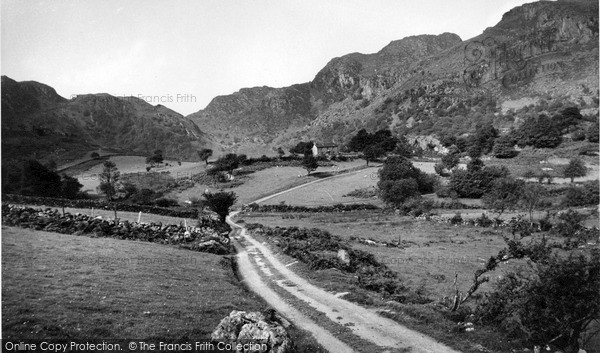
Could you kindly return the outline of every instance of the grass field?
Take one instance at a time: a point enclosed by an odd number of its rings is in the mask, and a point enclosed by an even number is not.
[[[489,257],[505,246],[500,233],[490,229],[471,227],[457,227],[450,225],[416,220],[412,218],[373,211],[354,211],[342,213],[299,214],[294,218],[283,218],[281,214],[240,214],[240,218],[249,223],[260,223],[268,226],[317,228],[325,230],[346,240],[351,241],[354,248],[373,253],[378,260],[400,274],[407,284],[414,289],[423,288],[429,293],[433,299],[438,299],[452,292],[455,273],[458,273],[458,282],[459,288],[466,290],[470,284],[474,271],[482,266]],[[388,242],[400,241],[404,244],[403,248],[391,248],[379,246],[371,246],[357,242],[356,237]]]
[[[240,286],[228,257],[189,251],[157,244],[102,238],[81,237],[2,226],[2,331],[4,339],[49,339],[53,338],[70,339],[143,339],[150,340],[167,339],[180,340],[207,339],[220,320],[234,310],[265,310],[265,304],[259,297]],[[318,348],[307,332],[291,329],[291,335],[302,351],[311,352]]]
[[[488,258],[506,246],[501,232],[494,229],[434,223],[376,211],[355,211],[342,213],[299,213],[295,214],[259,213],[238,214],[245,223],[258,223],[272,227],[294,227],[317,228],[325,230],[348,241],[352,247],[373,254],[378,261],[386,265],[398,274],[401,283],[416,293],[432,300],[430,304],[388,302],[379,297],[377,293],[367,292],[358,286],[354,275],[331,269],[313,270],[304,264],[294,265],[294,270],[315,284],[333,293],[348,292],[343,298],[378,309],[382,314],[464,352],[501,352],[510,351],[511,347],[508,340],[497,330],[477,324],[473,332],[467,333],[455,330],[457,322],[452,313],[435,305],[445,297],[452,298],[455,293],[455,277],[459,291],[465,293],[472,283],[473,274],[478,269],[483,268]],[[525,262],[515,260],[489,273],[490,281],[482,285],[473,299],[464,305],[473,308],[478,301],[477,296],[490,290],[493,283],[510,271],[518,269]],[[389,242],[400,241],[403,247],[372,246],[359,242],[357,237]],[[600,342],[600,336],[586,346],[587,352],[598,352],[590,348]],[[259,241],[269,241],[267,236],[257,235]],[[278,253],[282,250],[272,244]]]
[[[284,203],[289,205],[302,206],[308,206],[334,204],[341,203],[353,203],[357,202],[364,203],[374,203],[382,206],[382,202],[378,199],[364,199],[353,197],[345,197],[343,196],[357,189],[375,187],[378,180],[377,172],[378,168],[374,167],[360,171],[360,172],[342,176],[327,180],[274,197],[264,202],[266,204],[277,204]]]
[[[366,162],[359,160],[350,162],[342,162],[330,167],[319,167],[313,175],[307,176],[306,170],[300,167],[276,167],[258,171],[249,175],[249,180],[239,186],[224,190],[235,192],[238,197],[237,205],[250,203],[259,198],[270,194],[277,190],[282,190],[293,186],[302,184],[319,178],[320,173],[326,173],[363,166]],[[172,197],[182,202],[192,197],[201,197],[202,193],[207,189],[213,192],[219,191],[208,185],[197,185],[192,188],[180,192],[167,195],[167,197]]]
[[[165,160],[165,164],[169,162],[170,166],[164,165],[158,168],[153,168],[152,171],[159,172],[169,171],[171,177],[176,179],[181,178],[188,178],[197,173],[205,169],[205,164],[202,162],[181,162],[181,166],[175,161],[169,160]],[[113,156],[108,159],[115,163],[121,174],[130,173],[146,173],[146,166],[145,157],[141,156]],[[77,178],[82,185],[83,183],[82,191],[92,194],[96,194],[96,188],[99,184],[98,174],[102,171],[102,164],[99,163],[82,170],[75,171],[73,176]]]

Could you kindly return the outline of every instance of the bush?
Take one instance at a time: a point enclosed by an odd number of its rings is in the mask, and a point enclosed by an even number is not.
[[[594,248],[589,254],[578,254],[572,253],[567,256],[556,254],[543,261],[537,261],[537,265],[528,271],[521,269],[507,274],[494,285],[495,290],[486,296],[485,301],[476,309],[476,315],[483,323],[497,325],[514,340],[518,340],[521,345],[539,345],[544,346],[550,343],[565,351],[575,352],[579,350],[579,337],[595,319],[600,311],[600,252]]]
[[[496,139],[492,150],[492,154],[497,158],[503,158],[507,159],[516,157],[519,152],[515,150],[514,146],[514,142],[512,138],[508,136],[503,136]]]
[[[500,167],[491,166],[489,167],[481,167],[482,163],[473,160],[468,166],[467,170],[460,169],[454,170],[450,178],[449,188],[457,193],[458,197],[473,198],[479,198],[489,191],[496,179],[507,177],[510,173],[504,166]]]
[[[475,219],[475,225],[481,227],[489,227],[493,225],[494,223],[494,221],[488,217],[485,213],[482,213],[479,217]]]
[[[462,223],[463,221],[463,219],[460,213],[461,212],[458,212],[449,220],[450,224],[454,225],[458,225]]]
[[[178,206],[178,204],[177,200],[165,198],[160,198],[156,200],[155,199],[155,204],[160,207],[171,207]]]
[[[419,195],[418,185],[415,179],[409,178],[404,179],[380,181],[378,184],[380,191],[380,196],[383,201],[396,207],[400,207],[406,200]]]
[[[598,205],[600,202],[600,198],[599,185],[597,181],[589,181],[580,186],[576,186],[574,185],[567,188],[561,200],[561,206],[571,207],[593,205]]]
[[[584,228],[582,222],[586,219],[585,215],[571,209],[566,210],[568,211],[562,213],[557,216],[558,221],[555,227],[556,230],[559,235],[567,237],[573,236],[575,233]]]
[[[425,214],[429,214],[432,209],[434,208],[435,204],[433,200],[428,200],[420,198],[411,198],[400,204],[397,209],[403,214],[408,215],[415,217],[417,217]]]

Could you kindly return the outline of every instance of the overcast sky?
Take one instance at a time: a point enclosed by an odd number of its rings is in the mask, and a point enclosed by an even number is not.
[[[117,96],[156,96],[166,106],[186,115],[204,108],[217,95],[230,94],[244,87],[263,86],[281,87],[310,81],[330,59],[352,52],[375,53],[391,41],[411,35],[450,32],[458,34],[463,40],[471,38],[499,22],[503,13],[514,7],[530,1],[514,0],[196,0],[120,0],[50,0],[46,1],[2,0],[1,15],[1,73],[18,81],[33,80],[53,86],[61,96],[69,98],[74,94],[91,93],[107,93]],[[144,98],[155,105],[162,103],[154,98]]]

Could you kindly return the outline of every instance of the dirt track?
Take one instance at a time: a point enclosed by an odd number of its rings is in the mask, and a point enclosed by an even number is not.
[[[325,314],[328,320],[351,328],[353,334],[360,338],[373,344],[368,352],[406,352],[453,353],[458,352],[418,332],[409,329],[392,320],[380,316],[373,310],[367,309],[343,299],[338,295],[327,292],[313,285],[293,272],[274,255],[266,246],[247,234],[246,229],[231,220],[239,212],[232,212],[228,218],[228,222],[234,229],[234,244],[238,250],[239,272],[248,287],[261,296],[278,311],[299,327],[312,333],[320,344],[331,352],[350,352],[354,351],[351,347],[342,342],[331,333],[310,319],[269,287],[270,283],[284,289],[291,295],[310,306],[315,311]],[[256,202],[260,202],[276,195],[271,195]]]

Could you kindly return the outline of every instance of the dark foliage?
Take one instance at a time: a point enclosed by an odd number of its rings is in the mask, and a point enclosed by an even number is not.
[[[204,198],[205,198],[210,209],[219,215],[221,222],[225,223],[226,218],[229,213],[230,208],[236,203],[237,197],[234,192],[222,192],[212,193],[208,192],[203,194]]]
[[[461,169],[455,169],[450,177],[449,189],[455,192],[459,197],[472,198],[480,198],[493,187],[493,183],[496,179],[508,177],[510,173],[506,167],[484,166],[480,160],[476,159],[470,162],[467,166],[467,170]]]

